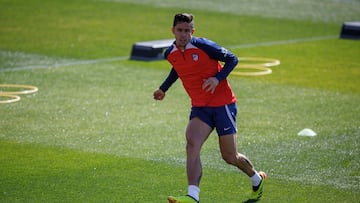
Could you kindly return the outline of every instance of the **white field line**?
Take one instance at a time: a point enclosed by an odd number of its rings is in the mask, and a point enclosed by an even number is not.
[[[305,42],[318,41],[324,40],[333,39],[339,38],[339,36],[331,35],[333,36],[323,36],[307,38],[303,38],[287,40],[276,41],[266,42],[262,42],[250,44],[235,45],[231,46],[227,46],[227,48],[232,49],[252,48],[257,47],[266,46],[270,46],[288,44],[292,44]]]
[[[47,65],[38,65],[22,66],[10,68],[0,69],[0,72],[4,72],[19,71],[23,70],[44,69],[58,68],[62,67],[76,65],[82,65],[93,64],[109,62],[120,61],[125,60],[130,58],[127,56],[123,56],[121,57],[107,58],[103,59],[85,60],[78,60],[67,62],[58,63]],[[338,38],[338,36],[333,35],[331,36],[323,36],[307,38],[303,38],[277,41],[263,42],[248,44],[235,45],[231,46],[226,46],[227,48],[232,49],[254,48],[255,47],[269,46],[280,45],[307,42],[325,40]]]

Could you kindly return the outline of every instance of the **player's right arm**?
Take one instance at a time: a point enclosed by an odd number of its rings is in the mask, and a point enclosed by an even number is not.
[[[169,74],[165,80],[162,84],[158,89],[154,91],[153,96],[155,100],[161,100],[165,97],[165,93],[172,85],[178,78],[178,75],[174,68],[172,68]]]
[[[165,92],[164,92],[160,89],[156,89],[153,94],[153,98],[156,100],[163,100],[163,99],[165,96]]]

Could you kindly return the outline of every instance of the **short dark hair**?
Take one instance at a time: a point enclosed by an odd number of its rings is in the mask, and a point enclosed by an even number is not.
[[[194,18],[192,14],[184,13],[179,13],[174,16],[173,27],[174,27],[179,23],[185,22],[187,23],[191,23],[193,27],[194,25]]]

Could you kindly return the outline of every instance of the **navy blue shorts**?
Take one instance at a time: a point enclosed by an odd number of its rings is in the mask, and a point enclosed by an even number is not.
[[[190,120],[195,117],[197,117],[208,125],[213,129],[216,128],[217,134],[220,136],[229,134],[233,134],[237,133],[236,121],[237,109],[236,105],[234,102],[233,104],[229,104],[224,106],[216,107],[192,107],[190,115]]]

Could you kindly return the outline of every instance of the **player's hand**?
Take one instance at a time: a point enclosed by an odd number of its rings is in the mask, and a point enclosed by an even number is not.
[[[165,96],[165,94],[162,90],[158,89],[156,90],[155,90],[153,94],[153,98],[156,100],[163,100]]]
[[[216,88],[219,83],[219,80],[215,77],[211,77],[209,78],[204,80],[204,82],[202,86],[202,89],[206,91],[207,92],[211,92],[213,94]]]

